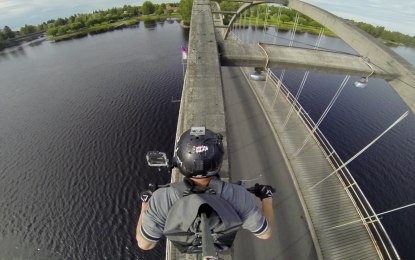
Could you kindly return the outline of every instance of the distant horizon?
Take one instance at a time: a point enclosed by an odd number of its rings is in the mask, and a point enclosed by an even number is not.
[[[125,5],[141,6],[144,1],[128,0],[115,1],[113,0],[91,0],[87,2],[80,0],[75,0],[70,3],[47,0],[39,0],[34,3],[29,0],[5,0],[0,3],[0,29],[7,25],[15,31],[26,25],[37,25],[52,19],[65,18],[75,14],[84,13],[90,13],[94,11],[106,9],[114,7],[121,7]],[[389,31],[396,31],[409,36],[415,36],[415,18],[415,3],[406,3],[407,9],[400,9],[399,12],[393,11],[397,8],[401,7],[403,0],[394,0],[399,2],[393,5],[389,4],[386,11],[383,5],[387,0],[368,0],[367,3],[360,3],[359,0],[350,0],[346,3],[334,3],[330,0],[304,0],[307,2],[332,13],[342,18],[370,24],[374,26],[382,26]],[[176,1],[170,1],[156,0],[151,2],[156,4],[165,3],[173,3]],[[401,23],[396,22],[396,14],[400,15]]]

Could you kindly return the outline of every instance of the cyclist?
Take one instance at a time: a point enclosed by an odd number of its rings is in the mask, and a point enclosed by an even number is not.
[[[221,188],[220,195],[224,200],[230,203],[239,216],[242,221],[242,228],[249,230],[256,236],[261,239],[268,239],[271,235],[271,227],[273,218],[272,201],[272,187],[267,185],[255,185],[255,195],[261,199],[262,210],[258,207],[249,191],[240,185],[219,181],[219,172],[221,167],[224,151],[222,141],[222,135],[213,132],[205,128],[202,134],[195,134],[190,130],[185,131],[179,139],[173,160],[174,163],[185,177],[185,181],[189,182],[198,187],[208,187],[217,191]],[[142,205],[136,231],[136,237],[139,247],[144,250],[149,250],[155,247],[157,243],[162,236],[168,213],[175,202],[180,199],[180,195],[173,187],[167,187],[158,189],[154,191],[146,191],[141,194]]]

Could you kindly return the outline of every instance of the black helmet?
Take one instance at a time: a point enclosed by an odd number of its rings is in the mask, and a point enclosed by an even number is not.
[[[181,136],[177,144],[174,159],[174,164],[180,169],[181,173],[187,177],[198,178],[204,178],[216,175],[218,174],[221,167],[222,159],[224,152],[222,141],[223,138],[221,134],[217,134],[203,127],[192,127],[191,129],[184,132]]]

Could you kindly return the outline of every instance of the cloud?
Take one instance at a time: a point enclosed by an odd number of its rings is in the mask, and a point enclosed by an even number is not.
[[[26,5],[24,3],[12,1],[4,1],[0,2],[0,20],[3,20],[3,18],[8,17],[12,17],[18,15],[23,14],[29,10],[30,8]]]
[[[400,31],[400,32],[414,36],[415,34],[415,1],[410,2],[405,0],[394,0],[393,2],[385,0],[368,0],[364,1],[358,0],[338,1],[320,0],[304,0],[307,2],[331,12],[340,17],[350,19],[357,21],[361,21],[372,24],[376,26],[384,26],[387,30]]]

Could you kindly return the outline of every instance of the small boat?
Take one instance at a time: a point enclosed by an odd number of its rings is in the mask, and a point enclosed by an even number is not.
[[[260,71],[256,71],[250,75],[250,77],[252,80],[259,81],[264,81],[266,80],[266,76]]]

